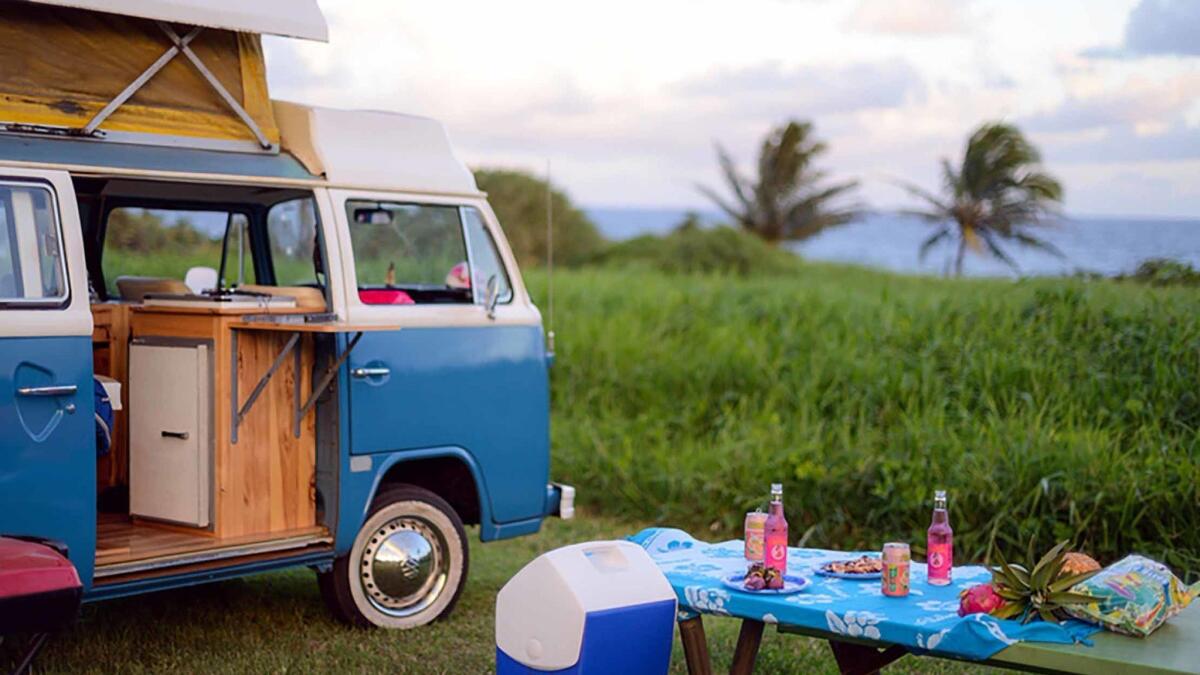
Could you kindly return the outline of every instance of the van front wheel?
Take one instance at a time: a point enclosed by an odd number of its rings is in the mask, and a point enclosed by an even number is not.
[[[433,492],[415,486],[399,485],[382,489],[373,502],[370,513],[360,529],[349,553],[336,559],[331,570],[317,575],[322,596],[336,617],[355,626],[406,629],[424,625],[450,614],[466,582],[468,567],[468,548],[461,520],[451,506]]]

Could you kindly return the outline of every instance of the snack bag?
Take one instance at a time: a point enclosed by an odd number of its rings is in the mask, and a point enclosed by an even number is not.
[[[1165,622],[1183,609],[1200,594],[1200,583],[1188,589],[1164,564],[1137,555],[1131,555],[1102,570],[1089,579],[1074,586],[1069,590],[1094,598],[1095,602],[1066,606],[1066,611],[1075,618],[1100,625],[1104,628],[1137,637],[1146,637]]]

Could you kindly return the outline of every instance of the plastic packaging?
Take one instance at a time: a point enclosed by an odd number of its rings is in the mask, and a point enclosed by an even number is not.
[[[1066,611],[1075,618],[1097,624],[1107,629],[1138,637],[1145,637],[1187,606],[1200,594],[1200,583],[1188,588],[1163,564],[1138,555],[1131,555],[1104,569],[1091,578],[1071,588],[1073,592],[1092,596],[1096,602],[1066,606]]]

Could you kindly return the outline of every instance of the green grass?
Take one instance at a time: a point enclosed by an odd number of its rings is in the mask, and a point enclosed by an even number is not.
[[[794,541],[829,547],[877,547],[885,540],[908,540],[921,555],[934,488],[948,488],[959,561],[983,560],[996,545],[1017,558],[1067,537],[1105,562],[1136,551],[1164,560],[1193,579],[1200,575],[1200,388],[1200,292],[1083,280],[948,280],[901,276],[833,265],[801,264],[794,273],[741,279],[603,270],[564,272],[555,279],[558,360],[553,373],[554,475],[579,484],[581,503],[615,516],[678,525],[701,535],[735,536],[745,511],[763,504],[770,481],[783,481]],[[545,278],[529,275],[539,297]]]
[[[414,631],[368,631],[349,628],[335,622],[324,609],[312,571],[292,571],[90,605],[84,609],[81,621],[68,633],[54,639],[36,664],[40,673],[345,672],[434,673],[462,674],[490,672],[494,661],[494,605],[497,591],[516,571],[541,552],[577,541],[624,537],[641,526],[602,518],[582,517],[574,522],[548,521],[541,534],[517,540],[479,545],[473,528],[470,581],[453,615],[446,621]],[[826,645],[820,641],[766,632],[758,673],[805,672],[815,674],[836,672]],[[738,622],[710,617],[705,620],[716,671],[727,670],[736,640]],[[985,671],[943,661],[906,659],[888,673],[960,673]],[[685,673],[684,661],[676,639],[671,672]],[[0,671],[8,672],[13,644],[7,652],[0,645]]]

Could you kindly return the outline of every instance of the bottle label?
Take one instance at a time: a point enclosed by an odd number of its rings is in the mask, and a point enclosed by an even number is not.
[[[786,538],[782,536],[768,536],[766,537],[765,560],[765,566],[778,570],[782,573],[786,573],[787,565],[787,545]]]
[[[927,567],[928,579],[933,580],[949,580],[953,562],[952,543],[933,543],[928,545]]]

